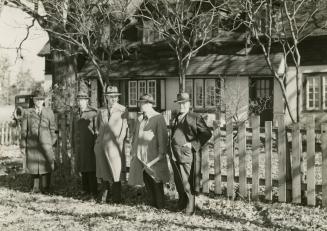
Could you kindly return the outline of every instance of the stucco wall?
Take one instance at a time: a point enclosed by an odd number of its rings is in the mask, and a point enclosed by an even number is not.
[[[327,113],[325,112],[309,112],[304,110],[303,105],[303,97],[304,91],[302,88],[303,78],[303,74],[310,73],[319,72],[323,72],[327,73],[327,65],[318,65],[314,66],[306,66],[300,67],[300,82],[301,86],[300,107],[300,121],[304,123],[305,123],[306,117],[308,115],[314,115],[315,117],[316,122],[318,125],[323,122],[327,122]],[[287,72],[287,95],[288,99],[291,109],[293,115],[295,116],[296,114],[296,74],[295,69],[294,67],[290,67]],[[291,120],[287,112],[286,114],[286,124],[291,124]]]
[[[174,103],[174,100],[176,100],[176,98],[178,91],[178,78],[176,77],[177,78],[166,79],[166,93],[165,97],[166,101],[166,110],[173,110],[178,108],[176,103]]]
[[[233,116],[238,119],[236,120],[242,121],[247,119],[248,117],[249,92],[249,78],[245,77],[226,77],[225,82],[224,101],[226,105],[226,119],[231,118],[229,117]]]

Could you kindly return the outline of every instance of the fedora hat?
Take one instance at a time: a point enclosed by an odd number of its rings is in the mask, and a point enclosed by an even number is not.
[[[79,91],[76,97],[78,99],[89,99],[90,98],[88,94],[84,92],[80,91]]]
[[[186,92],[181,92],[183,93],[178,93],[177,95],[177,99],[173,102],[181,103],[185,102],[190,101],[190,97],[188,93]]]
[[[88,93],[89,91],[89,90],[85,82],[83,81],[82,80],[79,84],[79,90],[76,96],[77,99],[88,99],[90,98]]]
[[[112,95],[117,96],[122,94],[118,92],[118,88],[115,86],[107,86],[106,90],[104,94],[105,95]]]
[[[45,99],[46,97],[46,95],[44,89],[41,87],[39,87],[34,90],[33,91],[31,95],[34,97],[32,98],[39,99]]]
[[[148,103],[155,104],[155,101],[152,95],[150,94],[146,94],[142,95],[139,99],[140,100],[136,100],[139,102],[143,102]]]

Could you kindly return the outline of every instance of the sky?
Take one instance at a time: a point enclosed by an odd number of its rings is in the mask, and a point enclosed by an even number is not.
[[[11,84],[16,83],[16,76],[20,69],[26,70],[30,69],[32,76],[35,80],[40,81],[44,80],[44,57],[38,57],[37,54],[42,48],[48,40],[48,36],[46,32],[35,22],[35,26],[30,29],[30,33],[28,39],[23,43],[23,47],[22,52],[23,59],[17,58],[17,52],[16,48],[18,47],[20,43],[26,35],[27,31],[27,26],[32,24],[32,19],[25,13],[17,9],[12,8],[4,6],[0,14],[0,56],[7,57],[10,61],[11,66],[10,71],[10,78]]]

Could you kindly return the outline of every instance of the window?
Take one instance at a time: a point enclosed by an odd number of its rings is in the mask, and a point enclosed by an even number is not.
[[[147,93],[146,82],[147,81],[138,81],[138,97],[139,97]]]
[[[267,79],[259,79],[254,82],[255,86],[255,97],[259,98],[270,97],[271,95],[271,80]]]
[[[306,103],[305,108],[306,106],[306,110],[323,110],[327,109],[327,74],[315,74],[307,76],[306,76],[305,97]]]
[[[140,96],[147,93],[152,95],[154,98],[155,102],[157,102],[157,83],[156,80],[141,80],[137,81],[129,81],[128,84],[128,97],[129,107],[137,107],[137,100],[138,100]],[[157,103],[156,104],[153,106],[157,106]]]
[[[191,102],[191,106],[193,106],[197,109],[204,108],[211,108],[215,107],[220,104],[219,103],[220,85],[220,80],[218,79],[186,79],[185,84],[185,90],[190,96]]]
[[[162,31],[159,31],[155,28],[154,27],[152,22],[150,21],[144,21],[143,24],[144,24],[143,29],[143,39],[142,39],[144,44],[150,44],[154,42],[159,41],[163,38],[163,34]]]
[[[216,105],[216,84],[214,79],[206,79],[205,82],[205,103],[206,101],[205,106],[208,107],[215,107]]]
[[[148,89],[148,93],[152,95],[156,102],[156,81],[154,80],[149,80],[148,83],[148,87],[147,85]],[[156,106],[155,104],[154,106]]]
[[[193,105],[197,108],[198,107],[202,107],[204,106],[203,101],[203,80],[201,79],[196,79],[194,82],[195,86],[194,91],[195,89],[195,100],[194,104],[196,105]]]
[[[137,81],[129,81],[128,86],[129,92],[128,90],[129,94],[128,96],[129,102],[129,106],[132,107],[136,107],[137,105]]]

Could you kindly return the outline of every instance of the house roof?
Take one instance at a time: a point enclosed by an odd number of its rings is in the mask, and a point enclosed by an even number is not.
[[[37,55],[41,57],[43,57],[50,54],[50,43],[48,40],[47,42],[43,47],[38,53]]]
[[[229,76],[272,76],[271,71],[267,65],[263,55],[222,55],[210,54],[212,55],[198,56],[191,59],[186,75],[190,76],[220,75]],[[177,61],[173,58],[165,58],[167,59],[145,60],[139,60],[118,62],[114,62],[111,66],[110,77],[115,78],[154,77],[164,77],[166,78],[178,76]],[[97,73],[93,65],[89,62],[82,70],[80,74],[81,77],[88,78],[96,77]],[[274,67],[282,71],[283,55],[279,53],[272,56],[271,61]],[[105,74],[105,62],[101,66],[103,70]]]

